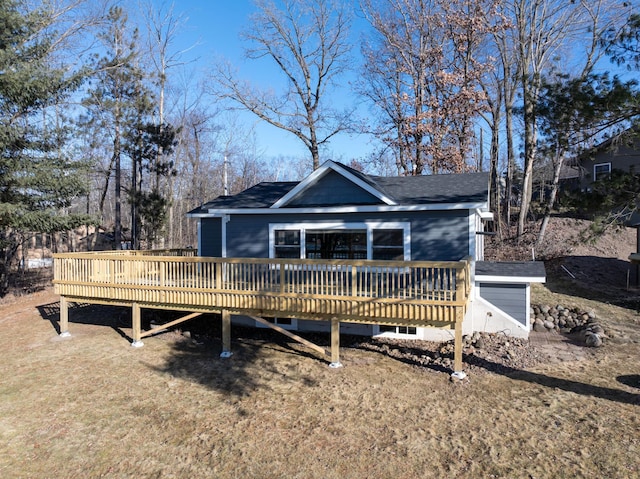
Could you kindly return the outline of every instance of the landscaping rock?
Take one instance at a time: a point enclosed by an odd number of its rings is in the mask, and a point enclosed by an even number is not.
[[[600,324],[596,323],[589,326],[588,330],[589,330],[594,333],[600,335],[604,335],[605,333],[604,329]]]
[[[545,329],[544,323],[539,321],[536,321],[535,325],[534,323],[534,331],[539,332],[546,332],[548,331],[546,327]]]
[[[585,336],[585,344],[590,347],[601,347],[603,344],[602,338],[598,334],[591,332],[587,332]]]

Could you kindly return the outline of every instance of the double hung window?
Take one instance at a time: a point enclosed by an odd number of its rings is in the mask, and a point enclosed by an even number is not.
[[[301,251],[300,230],[275,230],[274,241],[274,258],[301,258]]]
[[[611,173],[611,163],[603,163],[599,164],[594,164],[594,170],[593,181],[597,181],[609,177]]]

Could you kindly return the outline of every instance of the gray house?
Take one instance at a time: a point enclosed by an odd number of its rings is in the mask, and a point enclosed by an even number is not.
[[[457,261],[470,256],[472,281],[471,303],[463,324],[465,335],[474,331],[503,332],[525,338],[529,331],[529,289],[532,282],[545,282],[543,263],[492,263],[484,261],[484,223],[493,217],[488,208],[488,173],[476,173],[407,177],[383,177],[368,175],[336,162],[328,161],[301,182],[263,182],[233,196],[221,196],[187,213],[198,221],[198,251],[201,256],[225,257],[384,260]],[[344,323],[342,331],[346,333],[425,339],[449,339],[452,332],[428,328],[368,325]],[[301,330],[328,330],[328,324],[285,318],[273,318],[274,322],[285,328]],[[234,321],[259,326],[253,320],[238,317]]]
[[[562,176],[563,181],[583,190],[588,189],[592,183],[602,178],[607,177],[615,170],[628,173],[633,172],[640,173],[640,136],[637,128],[632,128],[601,143],[584,155],[575,159],[567,165]]]

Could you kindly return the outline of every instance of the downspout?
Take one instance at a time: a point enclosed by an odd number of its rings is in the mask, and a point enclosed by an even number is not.
[[[636,225],[636,252],[640,253],[640,225]],[[636,286],[640,286],[640,263],[636,263]]]
[[[197,224],[197,246],[198,256],[202,256],[202,240],[201,227],[202,219],[198,217]]]
[[[221,215],[221,257],[226,259],[227,255],[227,224],[230,220],[230,216],[227,214]]]

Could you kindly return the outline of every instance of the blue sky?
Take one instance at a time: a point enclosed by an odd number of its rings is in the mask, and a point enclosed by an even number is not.
[[[216,58],[224,57],[240,70],[241,77],[262,86],[267,87],[282,80],[276,67],[264,62],[247,61],[244,57],[244,43],[239,37],[240,32],[249,25],[248,18],[255,9],[252,0],[184,0],[176,3],[174,9],[175,14],[183,13],[188,19],[180,34],[180,45],[192,45],[197,42],[197,46],[188,52],[188,57],[198,57],[197,63],[191,66],[199,72],[210,70]],[[269,157],[285,156],[310,158],[310,154],[302,142],[289,133],[284,132],[261,121],[251,113],[240,116],[249,125],[255,125],[259,148]],[[323,159],[335,159],[347,161],[352,158],[366,156],[371,148],[366,138],[342,134],[333,138]],[[333,97],[334,101],[352,103],[356,100],[347,90]],[[168,2],[161,0],[153,0],[158,6]]]
[[[276,66],[264,61],[258,62],[244,59],[244,49],[246,45],[239,37],[240,32],[249,26],[249,15],[256,10],[252,0],[183,0],[175,2],[175,14],[182,14],[189,19],[181,32],[179,43],[182,48],[196,44],[198,45],[187,53],[188,58],[198,57],[198,61],[189,67],[206,78],[207,72],[211,72],[216,59],[224,57],[239,69],[241,79],[250,81],[262,87],[276,86],[284,81]],[[310,154],[302,142],[289,133],[280,130],[267,124],[251,114],[245,113],[239,119],[249,127],[254,125],[258,144],[258,151],[263,152],[266,157],[288,157],[310,159]],[[370,143],[370,137],[341,134],[333,138],[327,151],[321,153],[321,159],[332,159],[347,162],[354,158],[367,157],[374,147]],[[348,85],[349,78],[345,78],[343,90],[332,95],[331,99],[335,106],[349,107],[359,100],[351,91]],[[353,53],[356,59],[359,47],[359,32],[357,28],[352,34]],[[602,68],[611,71],[616,69],[604,58]],[[157,5],[168,5],[172,0],[152,0]],[[364,117],[369,113],[366,108],[361,108],[358,113]],[[356,18],[355,25],[364,21]],[[486,144],[485,151],[489,151]]]

